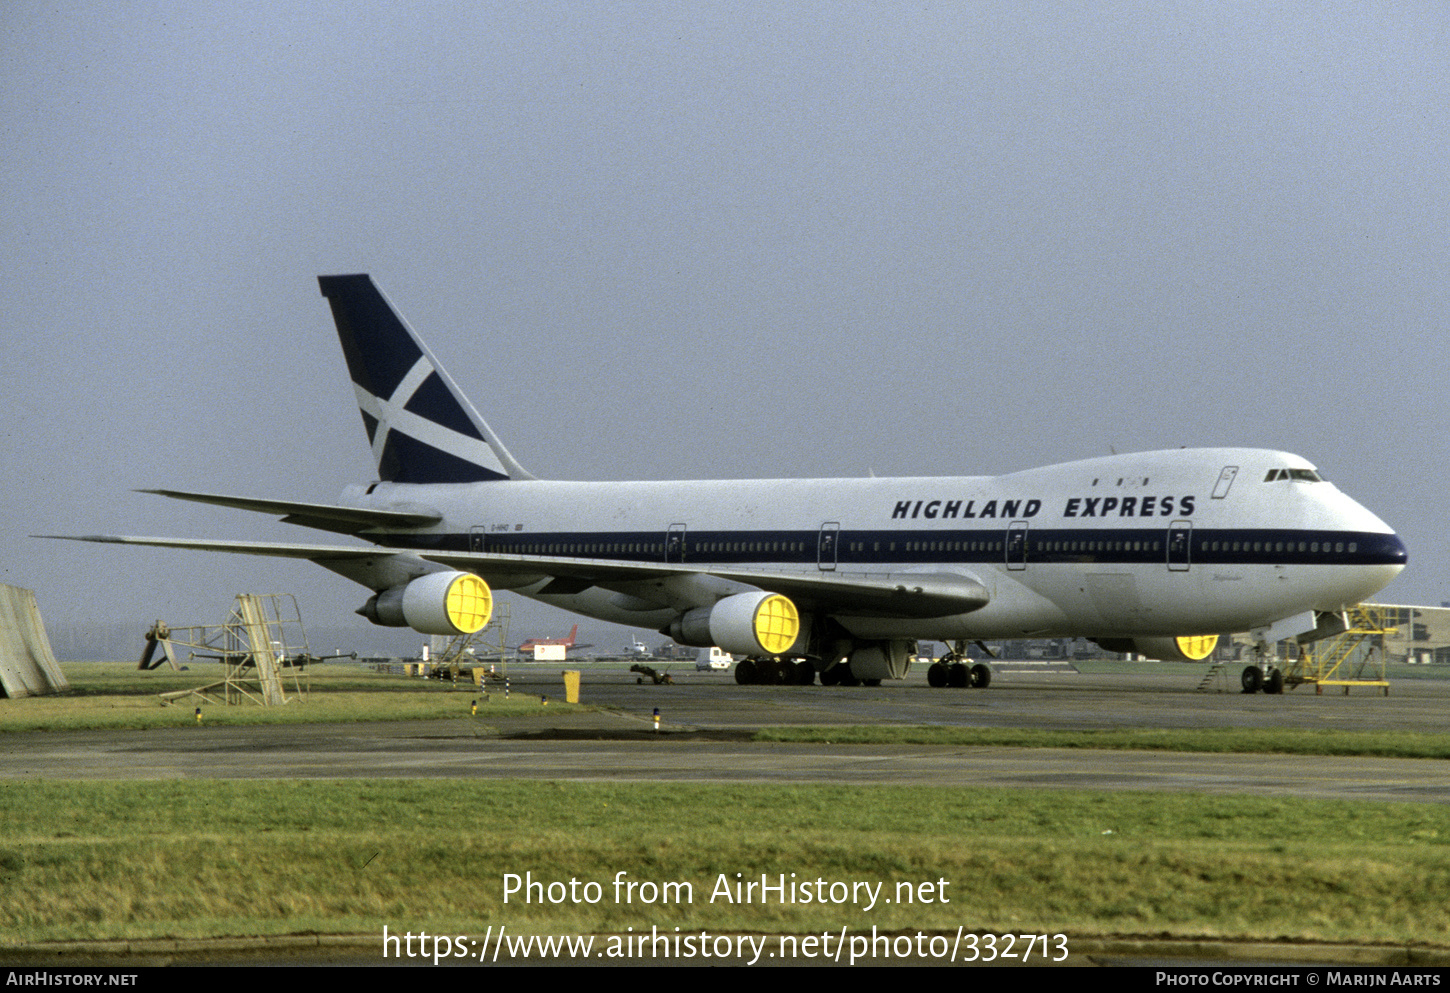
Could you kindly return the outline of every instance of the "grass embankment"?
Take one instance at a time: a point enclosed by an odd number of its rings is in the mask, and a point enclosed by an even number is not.
[[[769,742],[881,745],[894,744],[1169,751],[1219,753],[1243,753],[1450,759],[1450,735],[1392,731],[1379,732],[1302,729],[1188,729],[1056,730],[977,728],[941,726],[845,726],[841,727],[776,727],[760,729],[754,740]]]
[[[185,672],[158,671],[142,672],[122,663],[65,663],[63,668],[72,689],[62,696],[28,698],[0,709],[0,731],[111,729],[135,729],[195,725],[194,708],[201,705],[203,723],[212,726],[461,718],[470,716],[470,702],[478,700],[480,717],[534,713],[542,706],[539,694],[512,693],[506,698],[500,685],[491,683],[486,692],[472,685],[375,672],[361,666],[315,665],[294,677],[292,670],[284,670],[283,684],[290,703],[281,707],[262,707],[249,704],[230,706],[189,696],[168,704],[159,699],[161,693],[196,688],[221,679],[221,665],[200,663]],[[562,683],[557,694],[551,692],[547,706],[576,712],[581,707],[564,704]]]
[[[1136,934],[1450,944],[1450,811],[1437,805],[963,788],[413,781],[153,782],[149,783],[9,782],[0,787],[0,940],[338,933],[380,935],[383,930],[475,935],[503,923],[514,933],[695,929],[800,932],[877,927],[1093,935]],[[891,904],[734,904],[710,897],[720,877],[758,881],[762,872],[776,880],[880,883]],[[599,903],[503,903],[503,874],[527,872],[537,881],[599,882]],[[616,904],[612,879],[622,869],[630,882],[691,883],[690,902]],[[941,880],[950,903],[897,904],[895,884]]]

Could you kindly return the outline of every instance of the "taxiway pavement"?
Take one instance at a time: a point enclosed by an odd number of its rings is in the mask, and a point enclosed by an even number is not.
[[[726,675],[679,672],[674,686],[639,685],[624,673],[586,673],[583,698],[604,709],[572,715],[543,705],[533,714],[497,719],[483,703],[476,719],[401,722],[11,734],[0,736],[0,779],[463,778],[532,778],[631,781],[802,782],[1184,791],[1450,803],[1450,761],[1398,759],[913,745],[770,744],[746,740],[762,726],[914,724],[1066,729],[1250,727],[1316,728],[1326,731],[1389,729],[1450,733],[1450,680],[1406,680],[1388,698],[1365,689],[1317,696],[1311,690],[1277,696],[1195,691],[1195,677],[1003,672],[988,690],[935,690],[915,681],[873,688],[741,687]],[[511,692],[530,698],[563,696],[558,671],[527,670],[513,678]],[[473,693],[459,689],[459,711],[466,712]],[[653,708],[661,708],[661,733],[652,731]]]

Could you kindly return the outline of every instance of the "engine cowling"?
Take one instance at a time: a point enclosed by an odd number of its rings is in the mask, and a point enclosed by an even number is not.
[[[752,656],[789,654],[799,639],[801,628],[800,613],[795,604],[785,596],[766,592],[748,592],[726,597],[711,607],[688,611],[670,625],[669,634],[677,643],[698,647],[717,646],[730,653]]]
[[[1150,659],[1165,661],[1196,662],[1206,659],[1213,651],[1220,636],[1215,635],[1120,639],[1093,639],[1099,646],[1108,651],[1140,654]]]
[[[429,574],[375,595],[357,612],[376,624],[397,627],[407,626],[420,633],[453,636],[475,633],[488,623],[492,610],[492,593],[485,581],[472,573],[450,571]]]

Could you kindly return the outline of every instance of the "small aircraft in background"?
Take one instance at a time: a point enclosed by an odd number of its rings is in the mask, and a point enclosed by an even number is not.
[[[559,638],[536,638],[528,640],[518,646],[517,651],[521,655],[533,652],[535,648],[546,646],[562,647],[566,652],[571,650],[592,647],[588,644],[580,644],[576,643],[578,626],[576,623],[567,636]]]

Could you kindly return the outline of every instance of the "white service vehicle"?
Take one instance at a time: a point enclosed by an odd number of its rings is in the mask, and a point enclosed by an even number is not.
[[[715,645],[707,648],[701,648],[697,653],[695,667],[697,671],[728,671],[734,663],[733,656]]]

